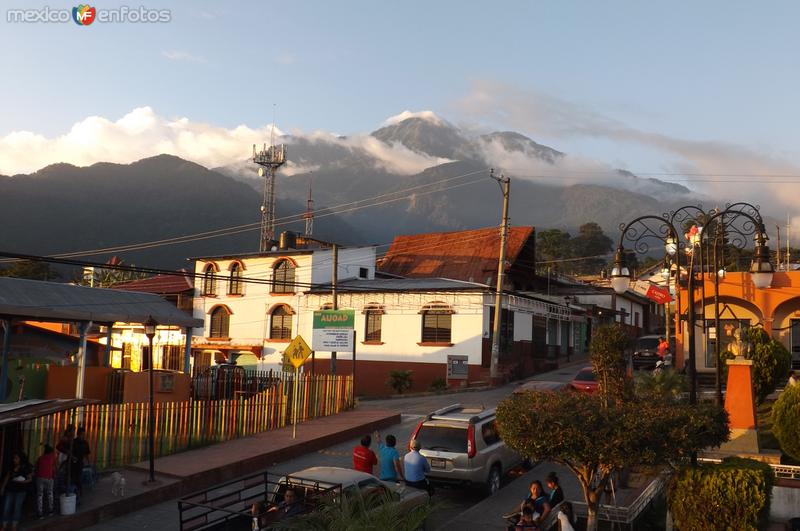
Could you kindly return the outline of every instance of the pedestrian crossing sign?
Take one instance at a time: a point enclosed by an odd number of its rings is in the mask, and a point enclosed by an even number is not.
[[[311,354],[311,349],[300,335],[298,335],[288,345],[284,352],[284,356],[295,368],[299,369]]]

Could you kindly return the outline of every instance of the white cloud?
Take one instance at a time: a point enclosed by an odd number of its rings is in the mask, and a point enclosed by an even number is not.
[[[383,122],[383,126],[393,125],[410,118],[423,118],[439,125],[444,124],[444,121],[431,110],[427,110],[415,112],[406,110],[398,114],[390,117]]]
[[[161,52],[164,57],[170,60],[175,61],[180,61],[194,63],[198,64],[205,63],[206,59],[202,56],[192,54],[188,52],[179,50],[166,50]]]
[[[689,140],[635,128],[583,106],[532,90],[524,90],[493,82],[475,83],[470,93],[459,101],[457,107],[474,120],[500,124],[532,135],[551,137],[586,137],[603,139],[622,144],[645,146],[664,155],[662,168],[639,168],[640,176],[651,176],[664,180],[679,180],[700,194],[715,198],[723,205],[726,200],[760,202],[774,210],[800,207],[800,183],[796,182],[800,169],[795,163],[773,155],[758,152],[749,147],[725,142]],[[605,172],[600,168],[596,175],[603,179]],[[654,169],[657,173],[641,174]]]
[[[163,153],[172,154],[208,167],[229,165],[247,159],[251,154],[253,144],[261,145],[271,139],[271,125],[266,125],[256,129],[241,125],[230,129],[192,121],[187,118],[169,119],[159,115],[151,107],[140,107],[115,121],[99,116],[90,116],[76,123],[64,134],[49,138],[31,131],[16,131],[0,137],[0,174],[30,173],[50,164],[62,162],[83,166],[99,162],[127,163]],[[325,142],[374,157],[376,166],[398,174],[413,174],[448,160],[416,153],[400,145],[389,146],[368,135],[356,135],[344,138],[318,131],[307,134],[298,131],[292,135],[314,142]],[[291,148],[286,171],[293,174],[311,171],[319,167],[304,161],[291,160]],[[274,133],[278,138],[285,133],[276,128]]]

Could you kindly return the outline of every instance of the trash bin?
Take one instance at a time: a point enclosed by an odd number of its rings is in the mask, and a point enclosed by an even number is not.
[[[62,494],[60,497],[60,514],[65,515],[70,515],[75,513],[76,505],[76,494]]]

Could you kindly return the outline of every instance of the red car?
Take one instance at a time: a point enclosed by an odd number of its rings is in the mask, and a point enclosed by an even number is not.
[[[577,374],[570,383],[569,387],[573,390],[583,393],[592,394],[596,393],[598,389],[598,382],[591,366],[584,366]]]

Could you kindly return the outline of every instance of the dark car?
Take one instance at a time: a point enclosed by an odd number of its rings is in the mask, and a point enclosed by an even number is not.
[[[580,370],[570,383],[569,385],[572,390],[583,393],[590,394],[596,393],[598,389],[598,382],[591,366],[586,366]]]
[[[633,368],[637,370],[641,369],[652,370],[660,359],[657,353],[660,335],[646,335],[636,339],[632,358]]]

